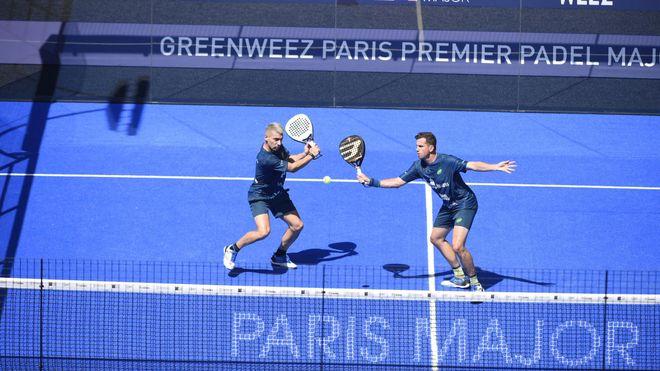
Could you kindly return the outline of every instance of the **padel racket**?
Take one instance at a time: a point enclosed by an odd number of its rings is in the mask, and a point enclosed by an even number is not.
[[[340,142],[339,147],[339,151],[341,156],[346,162],[355,167],[357,174],[362,174],[361,167],[366,151],[366,147],[364,141],[360,136],[352,135],[345,138]]]
[[[312,123],[310,119],[307,115],[303,114],[297,114],[288,120],[286,124],[284,129],[288,136],[295,141],[306,144],[310,143],[314,145],[313,127]],[[321,152],[317,157],[321,157]]]

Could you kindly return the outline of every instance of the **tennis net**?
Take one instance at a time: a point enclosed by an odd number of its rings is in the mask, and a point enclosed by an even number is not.
[[[423,268],[395,267],[312,266],[289,272],[262,267],[243,268],[238,275],[228,275],[220,265],[203,264],[63,261],[15,261],[11,276],[0,278],[0,369],[189,369],[272,370],[365,369],[590,369],[652,370],[660,368],[657,340],[660,335],[660,297],[657,292],[657,272],[632,275],[620,272],[573,272],[520,270],[481,271],[481,279],[490,290],[483,294],[459,290],[429,290],[429,281],[443,278],[424,275]],[[583,290],[564,291],[563,280]],[[574,284],[576,276],[582,280],[581,284]],[[503,291],[499,288],[520,289]]]

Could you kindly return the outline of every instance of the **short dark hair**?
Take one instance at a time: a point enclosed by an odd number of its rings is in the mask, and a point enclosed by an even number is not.
[[[435,149],[431,153],[436,153],[437,146],[436,143],[437,143],[436,138],[434,134],[430,132],[419,132],[415,137],[416,140],[423,138],[425,139],[428,145],[432,145]]]

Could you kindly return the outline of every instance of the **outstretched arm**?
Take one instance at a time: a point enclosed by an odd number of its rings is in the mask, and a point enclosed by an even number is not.
[[[516,162],[511,160],[507,160],[495,164],[491,164],[483,162],[477,161],[471,161],[467,163],[466,168],[470,170],[482,172],[493,171],[501,171],[506,173],[510,173],[514,172],[517,166]]]
[[[363,173],[360,173],[357,177],[358,181],[363,184],[370,186],[374,186],[384,188],[399,188],[407,183],[399,177],[395,178],[390,178],[384,179],[379,181],[369,177]]]

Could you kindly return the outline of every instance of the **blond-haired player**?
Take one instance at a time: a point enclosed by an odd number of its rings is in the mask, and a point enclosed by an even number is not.
[[[256,226],[254,230],[248,232],[235,242],[224,247],[224,266],[230,270],[235,268],[235,262],[238,252],[246,246],[267,237],[270,232],[270,220],[268,212],[272,213],[275,218],[281,218],[288,226],[277,249],[271,258],[271,264],[287,268],[297,268],[296,264],[289,259],[286,253],[291,244],[297,239],[303,228],[303,222],[287,191],[283,186],[285,181],[287,172],[295,172],[303,168],[319,155],[321,149],[315,144],[307,144],[302,153],[291,155],[287,149],[282,145],[283,133],[282,126],[278,123],[271,123],[265,128],[264,141],[256,158],[255,176],[248,192],[248,200]]]

